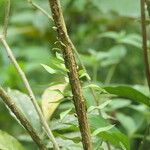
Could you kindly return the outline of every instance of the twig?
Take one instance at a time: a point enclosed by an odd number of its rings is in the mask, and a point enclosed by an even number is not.
[[[31,0],[28,0],[28,1],[34,8],[39,10],[40,11],[51,20],[53,21],[53,20],[52,16],[48,13],[42,8]]]
[[[141,4],[141,26],[142,32],[143,46],[144,60],[145,67],[145,71],[146,75],[149,88],[150,91],[150,69],[148,57],[147,41],[147,35],[146,28],[146,24],[145,17],[146,19],[145,14],[145,0],[140,0]]]
[[[3,29],[3,35],[5,39],[7,35],[8,24],[9,22],[10,8],[10,0],[6,0],[5,14],[4,24]]]
[[[10,59],[12,63],[15,67],[23,82],[25,86],[25,87],[27,90],[31,100],[39,116],[41,123],[43,126],[47,134],[47,135],[52,142],[55,150],[59,150],[59,147],[57,143],[51,130],[48,125],[48,124],[45,119],[39,106],[34,95],[29,83],[27,79],[25,74],[19,65],[13,53],[5,39],[6,37],[5,38],[6,32],[7,34],[7,27],[5,27],[5,25],[8,26],[9,16],[10,7],[6,6],[8,7],[6,14],[8,15],[4,15],[8,18],[5,18],[4,30],[3,32],[5,35],[1,35],[0,36],[0,40],[4,46],[8,55],[8,56]],[[7,5],[10,5],[10,0],[9,0],[9,4]]]
[[[78,119],[79,123],[79,126],[82,138],[82,142],[84,150],[92,150],[92,145],[90,132],[90,128],[89,128],[87,116],[86,111],[86,106],[85,101],[83,96],[79,79],[78,75],[77,66],[75,59],[75,57],[73,51],[67,31],[61,8],[60,1],[58,0],[49,0],[52,13],[53,19],[57,28],[58,35],[61,42],[61,45],[63,53],[65,63],[66,67],[69,71],[68,74],[71,87],[72,90],[74,103]]]
[[[35,143],[37,144],[40,149],[41,150],[47,150],[47,149],[43,143],[40,137],[36,132],[30,123],[26,118],[21,111],[17,106],[12,98],[8,96],[8,95],[4,89],[0,86],[0,96],[5,104],[6,104],[15,115],[20,122],[30,135]]]
[[[0,40],[6,49],[8,56],[10,59],[12,63],[15,67],[23,82],[25,86],[25,87],[27,90],[31,100],[39,116],[41,123],[43,126],[49,138],[52,142],[55,149],[55,150],[59,150],[59,147],[49,127],[45,119],[39,106],[38,103],[37,103],[34,95],[27,79],[24,72],[23,71],[20,67],[13,54],[12,51],[7,43],[5,39],[1,38]]]

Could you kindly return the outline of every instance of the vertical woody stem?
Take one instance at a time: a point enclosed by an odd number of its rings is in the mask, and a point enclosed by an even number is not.
[[[49,0],[52,13],[53,19],[57,28],[58,36],[61,42],[62,52],[63,50],[63,55],[65,62],[66,67],[69,71],[68,75],[73,95],[73,98],[76,111],[78,119],[80,131],[81,133],[83,146],[84,150],[92,150],[92,146],[90,132],[90,128],[89,128],[87,116],[86,111],[86,107],[85,100],[82,93],[81,86],[78,75],[77,66],[75,58],[73,51],[72,44],[70,39],[68,35],[64,19],[61,8],[60,1],[58,0]]]
[[[145,17],[146,19],[145,14],[145,0],[141,0],[140,3],[141,1],[141,26],[142,32],[143,46],[144,60],[145,67],[145,71],[146,75],[149,88],[150,90],[150,69],[148,57],[147,41],[146,24],[146,20]]]

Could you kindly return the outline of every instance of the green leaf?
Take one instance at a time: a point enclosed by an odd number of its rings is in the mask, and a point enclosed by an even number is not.
[[[47,120],[51,118],[53,114],[60,104],[62,99],[64,98],[63,94],[62,94],[65,88],[66,88],[66,84],[58,84],[54,85],[46,89],[45,90],[43,94],[42,95],[42,104],[41,102],[43,114],[46,119]]]
[[[71,107],[70,109],[65,111],[60,114],[60,118],[61,120],[64,119],[67,114],[69,114],[69,113],[72,109]]]
[[[114,98],[110,104],[109,104],[111,108],[111,110],[114,110],[126,107],[130,105],[131,103],[131,101],[126,99],[120,98],[115,98],[115,100]]]
[[[137,127],[137,126],[135,122],[131,117],[121,113],[117,113],[116,116],[116,117],[118,120],[126,130],[127,131],[129,135],[131,135],[136,131]]]
[[[112,86],[104,87],[105,90],[111,94],[114,94],[118,96],[119,97],[126,98],[134,101],[140,103],[142,103],[148,106],[149,108],[150,106],[150,97],[149,97],[145,95],[139,91],[129,86],[125,85],[119,85],[117,86]]]
[[[115,146],[121,148],[123,147],[120,145],[122,145],[127,149],[125,150],[130,150],[130,146],[128,137],[119,131],[117,128],[113,127],[113,128],[107,131],[101,132],[97,135],[100,137],[109,142]],[[106,120],[98,115],[90,115],[89,118],[90,124],[93,130],[95,130],[101,127],[106,127],[110,125]]]
[[[85,69],[81,69],[83,70],[79,70],[79,78],[85,77],[89,80],[91,80],[90,76],[89,75],[86,71]]]
[[[15,102],[16,104],[22,112],[31,123],[34,128],[37,132],[41,132],[41,128],[42,129],[39,117],[30,99],[26,94],[22,93],[21,92],[16,90],[8,89],[8,91],[7,91],[10,97],[12,97],[12,98]],[[16,117],[15,119],[17,119]]]
[[[52,68],[44,64],[40,64],[44,67],[45,70],[51,74],[55,74],[56,72],[57,71]]]
[[[56,53],[56,58],[62,61],[63,63],[64,61],[62,54],[61,54],[57,52]]]
[[[23,146],[18,142],[20,141],[18,141],[13,137],[7,133],[3,131],[0,130],[0,149],[3,150],[25,150]]]
[[[119,0],[121,1],[115,0],[93,0],[93,3],[95,6],[96,7],[101,11],[104,13],[112,12],[112,11],[117,13],[122,16],[135,17],[139,17],[140,15],[140,6],[137,0],[132,0],[132,4],[130,0]]]
[[[150,16],[150,1],[148,0],[146,0],[147,8],[149,16]]]
[[[107,125],[109,126],[99,128],[95,130],[92,134],[94,136],[95,136],[102,132],[107,131],[114,127],[116,125]]]
[[[92,88],[102,93],[108,93],[105,89],[95,84],[89,84],[89,85],[82,87],[85,88]]]
[[[106,107],[109,103],[111,103],[112,100],[108,100],[98,106],[91,106],[88,108],[88,112],[90,112],[96,109],[102,109]]]

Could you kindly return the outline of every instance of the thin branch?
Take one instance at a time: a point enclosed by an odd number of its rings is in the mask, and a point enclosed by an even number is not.
[[[30,123],[26,118],[21,111],[17,106],[12,98],[10,97],[9,96],[4,89],[0,86],[0,96],[3,101],[10,109],[15,115],[20,122],[30,135],[31,136],[33,140],[37,145],[40,149],[41,150],[47,150],[47,149],[43,143],[40,137],[36,132]]]
[[[65,63],[66,67],[69,71],[68,74],[71,87],[72,90],[74,103],[78,119],[79,125],[80,130],[82,138],[82,142],[84,150],[92,150],[92,146],[90,130],[87,117],[86,111],[86,107],[85,100],[83,96],[79,79],[78,75],[77,66],[75,58],[69,37],[67,31],[61,8],[60,1],[58,0],[49,0],[52,13],[53,19],[57,28],[58,35],[60,40],[61,40],[61,45],[63,53]]]
[[[5,14],[4,24],[3,31],[3,35],[5,39],[7,35],[8,24],[9,22],[10,8],[10,0],[6,0]]]
[[[39,106],[37,102],[34,94],[28,81],[24,72],[19,65],[13,53],[5,39],[7,37],[5,37],[7,32],[7,28],[9,20],[9,15],[5,15],[7,18],[4,19],[8,21],[5,21],[4,28],[4,35],[0,35],[0,40],[5,48],[9,58],[10,58],[10,59],[12,63],[15,67],[23,82],[25,86],[25,87],[27,90],[31,100],[39,116],[41,123],[43,126],[47,135],[52,142],[53,144],[54,150],[59,150],[59,147],[57,143],[51,130],[48,125],[47,121],[45,119]],[[9,2],[8,5],[10,5],[10,0],[7,2]],[[11,8],[7,6],[9,9]]]
[[[49,138],[52,142],[55,149],[55,150],[59,150],[59,147],[52,133],[52,132],[49,127],[46,121],[38,104],[33,93],[29,83],[24,72],[23,71],[16,60],[16,59],[13,54],[12,51],[7,43],[5,39],[1,38],[0,40],[4,46],[8,55],[8,56],[10,59],[12,63],[15,67],[23,82],[25,86],[25,87],[27,90],[31,100],[39,116],[41,123],[45,129],[46,132]]]
[[[38,5],[31,0],[28,0],[28,1],[32,6],[34,8],[40,11],[51,20],[53,21],[53,19],[51,15]]]
[[[141,26],[142,32],[143,46],[144,60],[145,67],[145,71],[146,75],[149,88],[150,91],[150,69],[148,57],[148,53],[147,42],[147,35],[146,28],[146,24],[145,17],[146,19],[145,14],[145,0],[140,0],[141,4]]]

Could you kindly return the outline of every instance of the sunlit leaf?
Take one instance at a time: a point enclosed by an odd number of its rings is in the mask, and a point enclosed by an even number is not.
[[[102,109],[106,107],[110,102],[111,104],[111,100],[107,100],[109,101],[106,101],[98,106],[91,106],[88,108],[88,112],[90,112],[96,109]]]
[[[43,94],[42,97],[42,107],[43,113],[46,119],[52,118],[51,117],[52,115],[59,105],[64,96],[63,95],[61,92],[63,92],[66,86],[66,84],[59,84],[52,86],[46,89]]]
[[[3,150],[25,150],[23,146],[18,142],[20,141],[18,141],[13,137],[7,133],[3,131],[0,130],[0,149]]]
[[[107,131],[114,127],[116,125],[107,125],[109,126],[99,128],[95,130],[92,134],[94,136],[95,136],[102,132]]]
[[[60,114],[60,118],[62,121],[63,117],[64,119],[65,117],[72,109],[73,108],[69,109],[65,111]]]
[[[51,74],[55,74],[57,71],[50,67],[44,64],[40,64],[44,67],[45,70]]]

